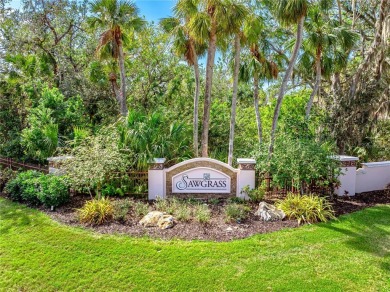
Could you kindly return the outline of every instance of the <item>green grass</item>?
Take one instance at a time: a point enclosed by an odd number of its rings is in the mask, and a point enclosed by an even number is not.
[[[209,291],[266,291],[390,291],[390,206],[380,206],[342,217],[340,221],[301,227],[253,237],[243,240],[221,243],[207,242],[165,241],[142,238],[131,238],[127,236],[103,235],[77,228],[69,227],[56,223],[43,213],[0,198],[0,291],[62,291],[66,290],[87,291],[139,290],[180,291],[196,290]]]

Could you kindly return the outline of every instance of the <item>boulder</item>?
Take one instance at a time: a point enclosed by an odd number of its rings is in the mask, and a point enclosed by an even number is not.
[[[150,212],[142,218],[138,223],[145,227],[155,227],[159,221],[164,215],[164,213],[159,211],[154,211]]]
[[[174,217],[170,215],[163,215],[159,220],[157,223],[157,226],[161,229],[165,229],[172,228],[174,225]]]
[[[277,221],[282,220],[284,219],[286,215],[285,214],[282,210],[278,209],[273,205],[269,204],[265,202],[261,202],[258,209],[255,213],[255,215],[260,217],[261,220],[266,221]]]

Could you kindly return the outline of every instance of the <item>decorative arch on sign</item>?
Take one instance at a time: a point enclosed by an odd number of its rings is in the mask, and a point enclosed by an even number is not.
[[[166,195],[168,198],[173,196],[184,198],[191,197],[198,198],[235,197],[237,189],[237,173],[238,171],[227,164],[217,160],[208,158],[196,158],[194,159],[188,160],[175,165],[165,170]],[[195,170],[198,169],[208,169],[213,170],[217,173],[221,173],[230,178],[230,185],[229,192],[218,191],[217,193],[207,192],[198,193],[182,192],[184,193],[177,192],[173,192],[173,186],[172,184],[173,178],[187,171]]]

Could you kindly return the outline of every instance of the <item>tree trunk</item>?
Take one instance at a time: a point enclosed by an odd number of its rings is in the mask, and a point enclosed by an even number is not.
[[[123,46],[121,42],[118,43],[118,48],[119,54],[118,58],[120,70],[121,86],[120,85],[121,91],[120,110],[121,115],[123,116],[127,116],[128,110],[127,106],[126,91],[126,79],[125,72],[124,59]]]
[[[194,54],[194,63],[193,68],[194,66],[195,84],[194,105],[193,127],[193,141],[194,153],[197,158],[199,156],[198,135],[198,120],[199,102],[200,82],[200,75],[199,68],[198,59],[196,54]]]
[[[210,115],[211,99],[212,83],[214,63],[216,50],[216,45],[217,37],[216,33],[217,29],[216,20],[213,18],[212,20],[207,58],[206,73],[205,95],[204,102],[203,124],[202,133],[202,139],[201,143],[202,151],[202,157],[208,157],[208,139],[209,129]]]
[[[121,93],[119,88],[116,82],[116,79],[115,81],[111,81],[112,89],[115,97],[118,102],[119,103],[120,103],[122,96],[121,98]]]
[[[342,24],[342,13],[341,4],[340,0],[337,0],[338,10],[339,18],[339,22],[341,26]]]
[[[277,102],[274,113],[273,121],[272,125],[269,150],[269,157],[272,155],[273,151],[278,120],[280,112],[282,102],[284,97],[288,82],[292,74],[293,70],[298,54],[299,50],[301,46],[303,34],[304,16],[302,16],[299,21],[298,24],[296,37],[296,41],[292,55],[286,72],[283,79],[279,92]]]
[[[115,99],[116,99],[119,104],[121,100],[121,95],[120,90],[117,84],[116,72],[111,72],[109,75],[109,80],[111,84]]]
[[[334,100],[335,102],[340,91],[340,83],[341,85],[340,76],[340,72],[335,72],[332,77],[332,93],[334,97]]]
[[[237,93],[238,95],[238,82],[240,63],[240,52],[241,48],[240,43],[240,38],[239,33],[235,35],[234,45],[235,51],[233,81],[233,91],[232,100],[231,113],[230,128],[229,141],[228,164],[232,167],[233,159],[234,137],[234,136],[236,117]]]
[[[254,77],[254,104],[256,119],[257,124],[258,140],[261,145],[262,142],[262,125],[260,112],[259,107],[259,79],[258,74],[259,73],[255,72]]]
[[[316,95],[320,86],[321,80],[321,55],[322,53],[320,48],[317,48],[316,57],[316,81],[313,90],[311,94],[308,102],[306,108],[306,119],[309,119],[311,110],[313,104],[314,98]]]
[[[376,23],[376,30],[374,39],[372,44],[369,50],[367,51],[366,56],[362,63],[359,66],[353,78],[349,92],[349,99],[352,100],[355,98],[356,91],[363,85],[359,84],[361,80],[360,80],[363,73],[367,72],[367,71],[374,60],[378,52],[381,48],[383,27],[385,23],[387,15],[388,0],[381,0],[379,16]]]

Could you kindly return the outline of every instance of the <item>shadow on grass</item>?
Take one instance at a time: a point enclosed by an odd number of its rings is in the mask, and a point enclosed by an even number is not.
[[[318,226],[339,232],[348,236],[346,244],[352,248],[361,251],[373,254],[385,260],[382,263],[382,268],[386,271],[390,271],[390,206],[380,206],[373,208],[368,208],[361,212],[355,213],[354,216],[349,216],[345,218],[340,218],[340,221],[345,223],[341,225],[336,222],[331,224],[322,224]]]
[[[8,233],[12,228],[17,227],[21,227],[26,226],[31,224],[31,220],[29,216],[31,212],[26,208],[22,206],[12,207],[9,203],[5,203],[5,201],[0,201],[0,234]]]

